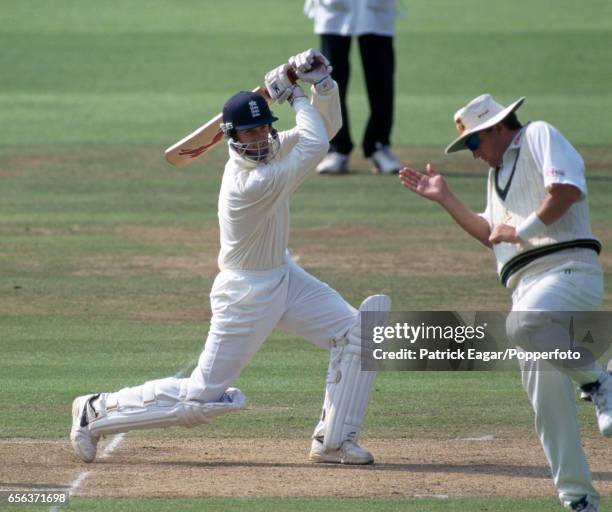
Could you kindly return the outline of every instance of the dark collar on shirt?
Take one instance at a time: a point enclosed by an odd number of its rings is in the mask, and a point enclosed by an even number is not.
[[[496,167],[495,171],[494,180],[496,192],[501,199],[505,200],[511,186],[516,169],[526,129],[529,123],[526,123],[515,136],[506,150],[505,154],[509,154],[509,152],[515,152],[514,160],[511,172],[506,184],[503,188],[499,185],[499,176],[502,166]]]

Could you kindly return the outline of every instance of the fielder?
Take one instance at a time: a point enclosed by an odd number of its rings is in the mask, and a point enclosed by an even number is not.
[[[265,85],[272,98],[280,103],[288,101],[295,112],[296,128],[279,133],[271,126],[276,120],[262,96],[248,92],[235,93],[223,106],[223,127],[228,142],[229,158],[224,171],[218,204],[221,248],[218,259],[220,271],[215,280],[210,295],[213,316],[203,353],[189,378],[164,378],[114,392],[77,397],[73,403],[71,441],[77,456],[88,463],[94,460],[100,436],[133,430],[181,425],[191,427],[206,423],[215,416],[244,408],[246,401],[242,391],[229,387],[275,327],[280,326],[330,351],[330,361],[322,416],[314,432],[309,460],[314,461],[364,465],[374,461],[371,453],[358,445],[358,438],[375,373],[361,371],[360,357],[361,345],[360,311],[379,311],[383,320],[390,307],[390,299],[383,295],[367,297],[357,312],[334,290],[307,273],[291,260],[287,248],[289,229],[289,198],[327,153],[330,140],[342,124],[337,84],[331,79],[329,62],[317,51],[309,50],[295,56],[265,75]],[[291,65],[303,82],[311,84],[312,97],[310,103],[300,86],[291,82],[286,74]]]
[[[541,348],[550,344],[566,348],[572,347],[564,311],[594,311],[601,305],[603,294],[603,275],[597,256],[602,246],[591,233],[583,160],[570,143],[551,124],[541,121],[521,125],[515,113],[525,99],[520,98],[508,107],[501,106],[488,94],[476,98],[455,114],[454,121],[461,135],[446,148],[446,154],[466,149],[490,165],[486,211],[476,215],[451,192],[443,178],[428,163],[426,175],[406,167],[399,172],[404,186],[426,198],[438,202],[466,232],[493,250],[502,284],[512,290],[512,312],[505,323],[510,341],[522,348],[529,345]],[[562,504],[575,511],[594,512],[598,511],[599,495],[592,484],[589,468],[581,445],[572,380],[592,396],[599,428],[603,436],[612,436],[612,377],[592,357],[589,362],[572,369],[544,361],[521,362],[522,382],[534,409],[536,430],[551,468],[555,486]]]

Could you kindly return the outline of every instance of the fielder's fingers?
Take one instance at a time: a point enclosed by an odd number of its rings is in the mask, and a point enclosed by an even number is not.
[[[439,174],[434,170],[432,165],[429,162],[426,167],[427,174],[431,176],[435,176]]]
[[[417,190],[417,186],[415,184],[410,182],[403,181],[401,182],[404,187],[409,189],[414,192],[418,191]]]
[[[491,233],[489,237],[489,242],[492,244],[497,244],[501,242],[501,238],[500,233],[497,227],[495,227]]]
[[[418,188],[419,182],[419,180],[412,177],[405,176],[401,176],[400,179],[401,183],[406,187],[414,191]]]
[[[415,180],[420,180],[423,176],[423,174],[413,169],[408,167],[404,167],[404,168],[400,170],[399,174],[400,176],[409,177]]]
[[[418,181],[419,177],[413,173],[415,172],[413,171],[404,169],[399,173],[399,177],[401,181]]]
[[[399,172],[400,176],[405,174],[417,172],[415,170],[409,167],[403,167]]]

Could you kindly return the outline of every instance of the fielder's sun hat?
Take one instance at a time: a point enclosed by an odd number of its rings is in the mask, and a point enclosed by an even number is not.
[[[471,134],[491,127],[500,122],[520,107],[524,101],[525,97],[520,98],[507,107],[505,107],[494,100],[490,94],[484,94],[472,100],[465,106],[457,111],[454,116],[454,121],[460,136],[451,143],[445,150],[446,154],[462,150],[467,149],[466,140]]]

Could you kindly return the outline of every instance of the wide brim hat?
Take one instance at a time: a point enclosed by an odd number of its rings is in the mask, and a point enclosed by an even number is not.
[[[505,107],[493,99],[490,94],[484,94],[472,100],[464,107],[458,110],[454,116],[454,121],[460,136],[447,146],[444,153],[448,154],[462,150],[467,149],[466,142],[467,138],[474,133],[491,127],[502,121],[521,106],[526,97],[521,97],[507,107]]]

